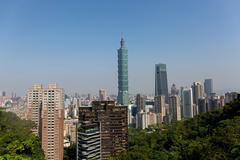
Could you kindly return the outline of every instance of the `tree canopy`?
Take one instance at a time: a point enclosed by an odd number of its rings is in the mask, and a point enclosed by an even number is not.
[[[229,159],[240,160],[240,101],[236,101],[226,105],[223,109],[215,111],[201,114],[191,119],[174,123],[175,124],[165,125],[151,129],[151,133],[147,130],[142,130],[130,129],[129,136],[129,147],[128,151],[116,157],[111,158],[114,160],[148,160],[152,159],[161,160],[221,160]]]
[[[44,160],[44,154],[41,148],[41,144],[39,138],[36,136],[31,132],[31,128],[33,127],[33,123],[30,121],[22,120],[13,113],[1,111],[0,109],[0,160]]]

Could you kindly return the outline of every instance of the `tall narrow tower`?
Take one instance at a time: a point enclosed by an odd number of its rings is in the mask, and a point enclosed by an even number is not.
[[[123,38],[121,38],[121,42],[120,43],[121,45],[119,49],[118,50],[118,99],[117,97],[118,104],[124,105],[128,105],[129,98],[128,93],[128,51],[125,45],[125,42]]]
[[[62,88],[60,88],[55,84],[50,84],[46,90],[45,88],[43,94],[42,111],[42,115],[41,113],[42,119],[42,147],[44,151],[46,159],[49,160],[63,160],[63,130],[64,114],[63,110],[64,106],[64,92]]]
[[[165,97],[165,102],[168,103],[168,86],[167,73],[166,64],[156,64],[155,67],[155,96],[160,96],[164,95]]]

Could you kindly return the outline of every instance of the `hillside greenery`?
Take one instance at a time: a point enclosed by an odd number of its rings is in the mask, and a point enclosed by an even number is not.
[[[44,154],[41,148],[40,139],[31,132],[31,128],[33,127],[33,123],[29,121],[23,120],[22,120],[13,113],[1,111],[0,109],[0,160],[44,160]]]
[[[143,130],[129,129],[129,147],[128,151],[116,157],[110,158],[113,160],[148,160],[152,159],[157,160],[240,160],[240,102],[236,100],[235,102],[228,104],[222,109],[215,111],[202,114],[188,120],[178,122],[174,124],[161,126],[162,127],[155,127],[149,131],[150,130]]]

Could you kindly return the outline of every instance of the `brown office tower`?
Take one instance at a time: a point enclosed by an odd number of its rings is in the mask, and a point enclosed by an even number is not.
[[[79,111],[78,140],[77,153],[78,160],[99,159],[103,160],[108,159],[112,156],[118,155],[120,153],[127,150],[128,144],[128,125],[127,118],[128,110],[127,106],[116,106],[114,101],[92,101],[92,107],[80,107]]]
[[[51,84],[53,85],[49,85],[47,89],[44,89],[43,95],[42,116],[42,147],[44,151],[46,159],[49,160],[63,160],[63,122],[64,114],[63,116],[64,100],[64,96],[63,89],[58,87],[56,84]]]
[[[41,137],[41,115],[42,103],[43,89],[42,85],[35,85],[30,89],[28,90],[27,95],[27,119],[33,121],[35,123],[35,127],[32,130],[34,133],[36,135],[40,137]]]

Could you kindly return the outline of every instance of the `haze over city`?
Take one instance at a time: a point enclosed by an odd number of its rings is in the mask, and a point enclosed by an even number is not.
[[[26,89],[37,83],[45,84],[55,82],[59,84],[69,93],[97,93],[99,88],[106,88],[110,94],[117,94],[117,50],[120,46],[121,32],[125,40],[129,57],[129,94],[142,93],[149,94],[154,93],[154,69],[156,63],[167,63],[169,86],[174,82],[178,86],[189,86],[194,81],[202,81],[206,78],[213,78],[215,91],[239,89],[239,70],[240,48],[239,44],[240,38],[239,1],[235,0],[229,1],[219,0],[187,1],[178,1],[174,3],[166,1],[129,1],[125,0],[117,1],[103,0],[63,2],[55,1],[32,1],[0,1],[0,68],[1,78],[0,89],[9,93],[13,91],[20,95],[25,95]]]

